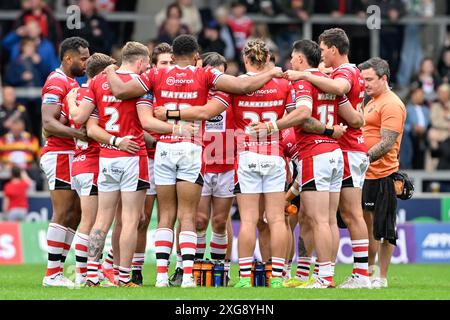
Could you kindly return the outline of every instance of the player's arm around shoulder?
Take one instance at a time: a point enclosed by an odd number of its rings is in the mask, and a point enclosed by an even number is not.
[[[242,95],[253,92],[257,90],[263,86],[273,78],[276,77],[282,77],[283,75],[282,68],[276,67],[271,69],[253,76],[249,77],[238,77],[222,74],[217,80],[215,87],[218,90],[233,94]]]
[[[116,66],[110,64],[104,71],[107,77],[110,88],[114,96],[119,99],[123,100],[135,98],[139,97],[145,94],[148,90],[145,89],[145,84],[142,84],[141,77],[137,77],[130,80],[131,81],[124,82],[119,76],[116,72]]]

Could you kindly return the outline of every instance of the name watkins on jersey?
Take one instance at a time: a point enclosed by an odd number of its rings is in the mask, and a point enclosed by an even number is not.
[[[164,98],[183,99],[197,99],[198,97],[198,92],[177,92],[171,91],[161,90],[161,97]]]

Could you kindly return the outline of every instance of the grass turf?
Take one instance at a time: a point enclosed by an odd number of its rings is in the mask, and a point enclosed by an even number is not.
[[[56,288],[44,288],[41,284],[45,269],[45,265],[32,265],[0,266],[0,300],[25,300],[54,299],[58,300],[73,299],[78,300],[88,299],[98,300],[119,299],[184,300],[208,300],[212,299],[225,300],[294,300],[330,299],[359,300],[421,300],[450,299],[450,274],[448,270],[449,266],[434,264],[427,265],[419,264],[395,265],[390,266],[389,288],[376,290],[335,289],[321,290],[306,290],[291,288],[274,289],[266,288],[256,288],[236,289],[232,287],[222,288],[203,288],[183,289],[175,287],[165,288],[155,288],[155,265],[146,265],[144,269],[144,286],[140,288],[84,288],[78,289]],[[351,265],[337,265],[335,281],[339,285],[351,271]],[[232,272],[233,277],[231,285],[237,281],[237,266],[234,264]],[[66,276],[71,278],[67,271]]]

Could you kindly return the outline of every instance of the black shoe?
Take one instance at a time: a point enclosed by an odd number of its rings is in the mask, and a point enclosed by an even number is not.
[[[140,286],[144,285],[143,284],[143,280],[142,271],[140,270],[132,270],[132,274],[131,281],[132,282]]]
[[[178,287],[182,285],[181,284],[183,279],[183,269],[178,267],[177,269],[176,267],[175,273],[169,278],[169,282],[170,286],[174,286]]]

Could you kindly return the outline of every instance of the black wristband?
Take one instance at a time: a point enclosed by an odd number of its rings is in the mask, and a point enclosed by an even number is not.
[[[324,135],[332,137],[331,136],[333,135],[334,131],[334,127],[330,128],[332,129],[326,127],[323,133]]]
[[[180,110],[168,110],[166,112],[166,118],[168,119],[181,120],[180,114]],[[177,115],[173,115],[173,112],[176,111],[177,113]]]
[[[112,145],[113,143],[113,146],[117,146],[116,145],[117,136],[114,136],[113,141]]]

